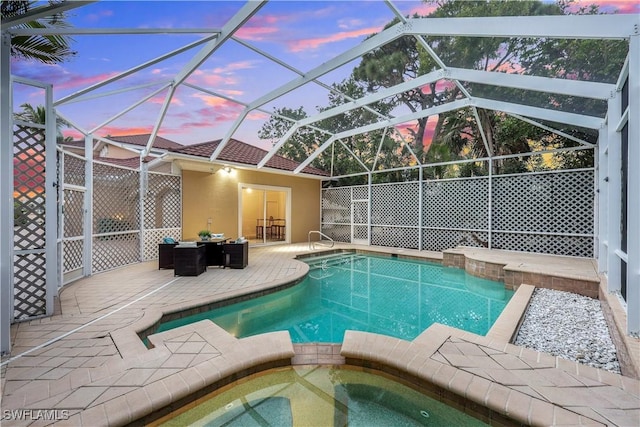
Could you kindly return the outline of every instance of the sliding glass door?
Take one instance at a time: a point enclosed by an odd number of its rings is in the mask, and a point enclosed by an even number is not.
[[[289,235],[290,215],[290,188],[259,185],[239,184],[240,197],[239,216],[239,234],[249,240],[250,244],[263,244],[286,243],[290,241]]]

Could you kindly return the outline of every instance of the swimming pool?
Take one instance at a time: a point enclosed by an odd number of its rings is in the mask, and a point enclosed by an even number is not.
[[[158,332],[167,330],[208,318],[238,338],[279,330],[288,330],[294,343],[320,342],[329,343],[342,343],[345,329],[378,333],[408,340],[413,339],[435,322],[483,335],[487,333],[512,296],[514,291],[505,289],[504,284],[468,275],[462,270],[443,266],[431,262],[373,255],[347,253],[332,256],[304,259],[310,266],[309,274],[302,282],[290,288],[247,301],[178,319],[161,323]]]
[[[163,420],[159,420],[158,424],[165,427],[190,425],[207,426],[277,426],[281,427],[294,426],[381,426],[487,426],[483,422],[390,378],[342,366],[338,367],[317,366],[312,368],[306,367],[290,367],[276,369],[255,375],[214,392],[198,401],[195,406],[171,415]]]

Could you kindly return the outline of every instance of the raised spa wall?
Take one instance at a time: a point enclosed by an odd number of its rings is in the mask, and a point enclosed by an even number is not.
[[[500,256],[496,257],[496,251],[487,252],[474,248],[457,248],[443,251],[443,258],[442,262],[444,266],[460,268],[475,276],[504,283],[508,289],[515,290],[524,283],[538,287],[559,290],[578,294],[597,299],[599,298],[599,289],[600,279],[597,275],[589,274],[579,275],[574,272],[565,274],[557,271],[550,272],[536,271],[536,266],[519,262],[520,254],[505,253]],[[484,258],[491,255],[491,261]],[[543,268],[542,264],[537,268]]]

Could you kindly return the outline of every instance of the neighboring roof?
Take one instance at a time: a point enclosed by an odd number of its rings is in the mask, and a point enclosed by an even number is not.
[[[216,160],[257,166],[260,161],[267,155],[267,151],[252,145],[231,138],[228,143],[223,148]],[[209,159],[211,155],[218,146],[221,141],[221,139],[198,144],[183,146],[179,148],[169,150],[172,152],[200,157]],[[301,163],[277,155],[268,160],[265,166],[270,168],[288,171],[294,171]],[[302,172],[309,174],[321,176],[329,176],[328,173],[320,169],[312,167],[305,167]]]
[[[268,151],[232,138],[223,149],[217,160],[221,162],[229,162],[256,166],[267,155]],[[157,148],[166,149],[171,152],[195,156],[209,159],[221,140],[217,140],[191,145],[183,145],[158,136],[153,146]],[[274,156],[264,165],[270,168],[293,172],[301,163],[280,156]],[[140,164],[138,156],[125,159],[104,157],[93,157],[98,161],[138,169]],[[145,146],[150,134],[141,134],[133,135],[110,137],[112,141],[134,145]],[[321,176],[330,176],[326,171],[312,167],[306,167],[303,172],[309,174]],[[63,145],[83,147],[85,141],[72,141],[62,143]],[[149,161],[156,158],[147,156],[144,161]]]
[[[137,135],[109,136],[107,139],[120,143],[146,147],[150,134],[141,134]],[[159,136],[157,136],[153,144],[153,148],[166,150],[170,149],[183,147],[183,145]],[[72,141],[64,141],[58,143],[61,145],[79,147],[84,147],[84,140],[74,140]],[[94,142],[98,142],[98,140],[94,140]]]
[[[151,134],[140,134],[138,135],[133,135],[111,136],[107,138],[112,141],[139,146],[146,147],[148,141]],[[159,136],[156,136],[153,144],[153,148],[160,149],[166,149],[166,150],[183,147],[183,145],[178,143]]]
[[[140,159],[138,156],[129,158],[120,158],[100,157],[94,156],[94,160],[101,162],[129,168],[134,169],[139,169],[140,165]]]

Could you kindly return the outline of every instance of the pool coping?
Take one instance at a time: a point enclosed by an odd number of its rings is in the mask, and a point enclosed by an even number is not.
[[[531,350],[488,337],[483,337],[439,324],[434,324],[411,342],[386,336],[348,330],[340,353],[347,359],[345,363],[388,373],[430,390],[430,395],[464,412],[470,413],[488,423],[502,425],[635,425],[640,411],[640,384],[637,380]],[[593,397],[581,401],[586,396]]]

